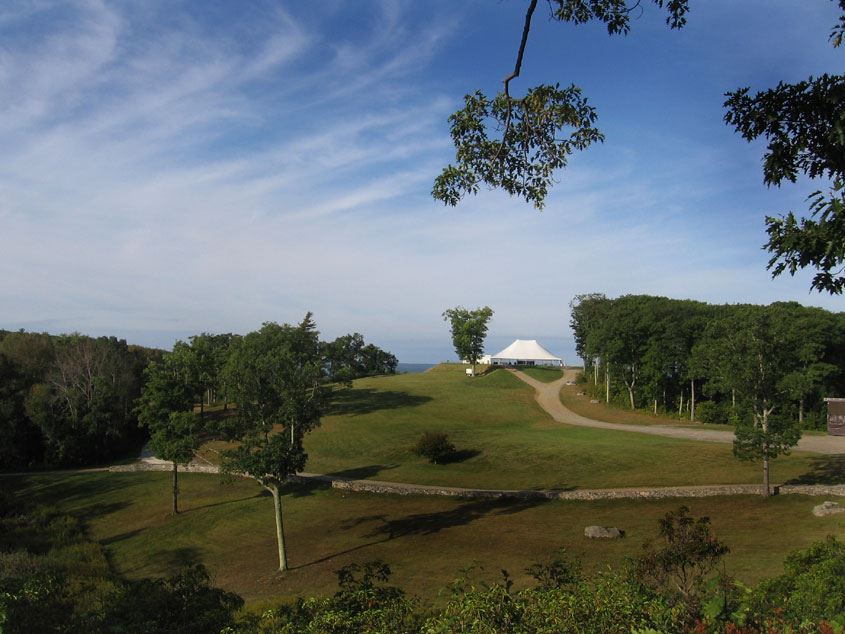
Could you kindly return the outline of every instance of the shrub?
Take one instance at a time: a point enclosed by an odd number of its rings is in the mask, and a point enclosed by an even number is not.
[[[722,424],[726,423],[728,416],[722,407],[717,403],[713,401],[703,401],[696,404],[695,412],[697,420],[703,423],[715,423]]]
[[[415,447],[414,452],[418,455],[427,458],[431,464],[441,464],[447,461],[456,451],[455,447],[448,439],[447,433],[439,432],[425,432],[418,441]]]

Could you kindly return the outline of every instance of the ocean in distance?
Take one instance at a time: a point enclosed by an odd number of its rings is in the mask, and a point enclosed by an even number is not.
[[[422,372],[432,367],[437,364],[411,363],[401,363],[401,362],[397,364],[396,372],[401,374],[404,373],[417,373]]]

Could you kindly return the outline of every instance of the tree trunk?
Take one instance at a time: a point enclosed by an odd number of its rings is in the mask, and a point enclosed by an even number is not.
[[[293,447],[295,442],[295,426],[292,422],[291,425],[291,438],[290,436],[291,447]]]
[[[653,411],[656,416],[657,414],[657,399],[654,399],[653,406]]]
[[[632,386],[628,385],[625,386],[627,387],[629,394],[629,398],[631,410],[635,410],[635,406],[633,390]]]
[[[692,423],[695,419],[695,386],[694,379],[691,379],[690,382],[691,388],[690,411],[690,420]]]
[[[731,392],[732,402],[732,414],[735,414],[736,406],[736,392],[735,388],[732,388]]]
[[[273,495],[275,514],[277,540],[279,560],[279,571],[286,571],[288,567],[286,555],[283,523],[279,489],[278,485],[274,484],[267,486]]]
[[[605,370],[606,392],[606,403],[610,404],[609,403],[610,392],[609,371],[609,361],[605,366]]]
[[[680,419],[682,416],[684,404],[684,398],[683,391],[681,391],[679,397],[679,404],[678,415]]]
[[[803,427],[804,417],[804,400],[802,397],[799,401],[799,426]]]
[[[770,495],[769,476],[768,444],[764,440],[763,449],[763,497],[767,499]],[[762,420],[762,428],[765,436],[768,431],[768,411],[766,408],[764,402]]]
[[[598,381],[598,363],[594,362],[596,361],[595,358],[593,363],[594,377],[594,385],[596,385],[597,387]]]
[[[178,506],[178,467],[177,462],[173,461],[172,480],[172,509],[174,515],[179,513]]]

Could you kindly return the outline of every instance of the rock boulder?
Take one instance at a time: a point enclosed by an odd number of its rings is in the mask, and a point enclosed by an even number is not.
[[[821,504],[814,507],[812,513],[818,517],[822,517],[845,512],[845,507],[843,507],[838,503],[830,501],[826,501]]]
[[[592,539],[616,539],[624,537],[624,531],[614,527],[592,526],[587,526],[584,530],[585,537]]]

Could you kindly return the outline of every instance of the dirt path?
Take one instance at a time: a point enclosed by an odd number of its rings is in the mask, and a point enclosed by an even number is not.
[[[566,381],[574,379],[576,371],[566,370],[562,378],[552,383],[543,383],[517,370],[509,370],[513,375],[536,389],[536,401],[556,421],[565,424],[668,437],[720,443],[732,443],[734,439],[734,432],[705,429],[693,429],[685,427],[676,427],[669,425],[652,425],[652,426],[612,423],[590,419],[579,415],[564,406],[559,397],[560,390]],[[825,454],[845,454],[845,437],[837,436],[805,436],[799,441],[797,450]]]

